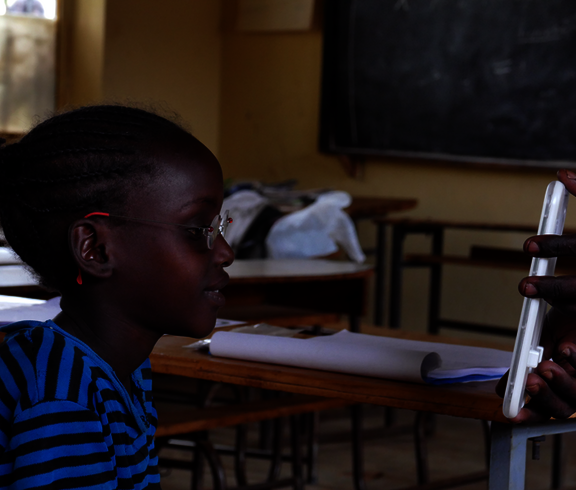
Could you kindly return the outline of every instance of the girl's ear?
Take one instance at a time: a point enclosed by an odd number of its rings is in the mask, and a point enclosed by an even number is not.
[[[83,277],[87,275],[102,278],[110,277],[113,267],[113,261],[110,252],[112,247],[110,242],[111,236],[110,229],[103,224],[92,220],[78,220],[71,226],[70,231],[69,241],[72,253],[75,260]]]

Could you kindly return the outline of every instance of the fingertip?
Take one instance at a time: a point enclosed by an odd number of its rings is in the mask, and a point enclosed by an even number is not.
[[[542,378],[551,379],[555,375],[558,368],[558,364],[553,361],[549,360],[543,360],[538,366],[533,374]],[[532,383],[537,382],[537,378],[532,381]],[[545,377],[543,373],[549,373]]]
[[[540,248],[538,244],[532,239],[534,238],[530,238],[525,241],[523,249],[524,248],[525,253],[536,254],[540,252]]]
[[[567,178],[571,180],[576,180],[576,173],[573,172],[573,171],[566,169],[564,171]]]
[[[530,282],[529,283],[527,279],[524,279],[520,282],[519,287],[519,291],[523,296],[530,297],[537,296],[538,292],[537,288]]]
[[[540,386],[538,383],[534,383],[532,384],[527,384],[526,387],[526,391],[531,395],[529,396],[534,396],[538,394],[540,390]]]
[[[521,424],[534,421],[534,420],[539,418],[538,414],[534,413],[529,409],[525,407],[520,410],[516,417],[509,419],[511,423],[517,424]]]
[[[558,362],[564,365],[566,362],[573,366],[576,362],[576,345],[570,342],[562,343],[557,346],[557,353],[555,359],[557,358]]]
[[[574,193],[575,188],[576,184],[576,174],[574,171],[566,169],[560,169],[557,174],[557,178],[569,189],[571,193]]]
[[[562,360],[570,359],[572,357],[573,353],[570,347],[566,346],[562,346],[561,349],[559,356],[559,359]]]

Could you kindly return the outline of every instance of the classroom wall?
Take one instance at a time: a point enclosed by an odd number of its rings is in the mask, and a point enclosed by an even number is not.
[[[271,182],[292,178],[298,179],[300,188],[329,187],[349,191],[352,195],[410,197],[419,199],[419,207],[401,216],[502,223],[537,223],[546,184],[555,178],[555,172],[519,169],[503,170],[396,161],[368,160],[359,178],[349,178],[336,157],[320,154],[317,149],[321,68],[322,34],[320,28],[300,33],[238,33],[230,20],[223,34],[220,156],[226,177],[261,180]],[[525,273],[452,267],[446,269],[442,314],[455,319],[515,326],[522,301],[516,290],[516,284]],[[419,270],[406,273],[404,327],[422,329],[425,322],[426,274]],[[465,254],[470,243],[520,248],[525,235],[464,233],[449,233],[446,239],[446,252]],[[365,222],[361,229],[361,239],[366,246],[374,243],[374,227]],[[413,251],[426,250],[426,239],[409,240],[408,249]],[[231,3],[226,3],[224,16],[233,16]],[[567,219],[570,226],[576,224],[575,213]]]
[[[66,0],[61,4],[59,11],[58,27],[61,41],[65,46],[60,45],[59,76],[59,102],[60,106],[72,105],[73,106],[85,104],[102,99],[102,75],[104,55],[106,0]]]
[[[219,136],[221,56],[220,29],[221,9],[220,0],[197,0],[184,2],[177,0],[65,0],[74,5],[73,21],[70,26],[75,44],[70,69],[70,87],[67,102],[76,105],[107,101],[136,103],[142,105],[177,111],[195,135],[205,143],[214,153],[218,154]]]

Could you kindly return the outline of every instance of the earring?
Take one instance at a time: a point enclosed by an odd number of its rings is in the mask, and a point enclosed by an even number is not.
[[[80,285],[82,285],[82,280],[81,271],[79,268],[77,279],[76,277],[76,282]]]

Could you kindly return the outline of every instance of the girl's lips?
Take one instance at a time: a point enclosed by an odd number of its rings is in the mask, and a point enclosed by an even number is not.
[[[207,298],[210,301],[216,305],[216,306],[221,307],[225,305],[225,296],[218,290],[204,290],[204,294]]]

